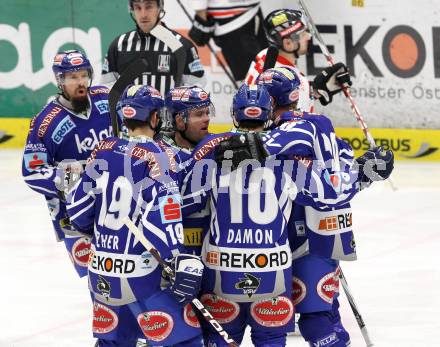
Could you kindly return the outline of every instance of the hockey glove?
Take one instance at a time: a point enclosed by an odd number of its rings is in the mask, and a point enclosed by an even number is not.
[[[355,159],[359,166],[359,181],[367,185],[374,181],[379,181],[387,179],[391,174],[394,168],[394,156],[393,151],[390,150],[384,151],[382,147],[377,147],[377,148],[369,150],[359,157]]]
[[[59,190],[59,196],[62,201],[66,201],[68,195],[76,183],[81,177],[81,175],[84,170],[82,164],[77,161],[72,161],[67,163],[61,162],[58,166],[57,171],[57,175],[59,179],[58,181],[57,187]]]
[[[200,290],[204,267],[204,266],[199,256],[187,254],[179,254],[173,259],[175,276],[171,281],[169,289],[174,297],[180,304],[185,305],[193,300],[198,294]]]
[[[318,97],[320,102],[323,106],[327,105],[332,102],[333,96],[334,95],[342,91],[343,88],[347,88],[351,86],[352,82],[346,65],[340,62],[326,68],[313,79],[312,85],[315,92],[319,95]]]
[[[215,150],[215,160],[219,166],[223,164],[223,160],[231,160],[232,162],[231,171],[235,170],[243,160],[257,160],[261,162],[269,155],[264,147],[260,134],[254,133],[247,133],[245,134],[240,134],[234,135],[219,143]]]
[[[203,46],[207,44],[210,40],[214,33],[215,27],[215,23],[213,19],[209,17],[205,20],[199,16],[197,14],[194,19],[193,24],[189,32],[189,37],[199,46]]]

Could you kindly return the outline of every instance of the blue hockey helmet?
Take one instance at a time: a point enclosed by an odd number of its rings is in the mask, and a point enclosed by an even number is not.
[[[63,84],[63,79],[65,73],[73,72],[81,70],[87,70],[91,81],[93,78],[93,69],[89,60],[84,53],[78,50],[67,50],[69,51],[58,52],[54,59],[52,66],[52,69],[55,75],[56,80],[59,87]]]
[[[130,84],[132,85],[127,86],[119,100],[116,109],[119,116],[124,119],[140,120],[138,121],[148,122],[152,112],[157,110],[158,114],[164,106],[164,101],[159,91],[150,86]]]
[[[209,112],[210,116],[215,116],[215,110],[213,105],[211,101],[210,94],[205,91],[201,88],[197,86],[182,86],[171,89],[166,95],[165,100],[165,104],[167,111],[171,114],[173,121],[175,118],[180,113],[186,121],[189,115],[191,110],[206,107],[210,108]]]
[[[232,116],[237,123],[245,120],[249,120],[265,122],[271,118],[272,108],[272,99],[266,88],[262,85],[251,85],[243,84],[234,95],[232,107]]]
[[[277,106],[286,106],[298,101],[299,97],[301,81],[297,73],[292,69],[288,67],[280,67],[276,68],[268,69],[258,76],[256,83],[260,85],[264,85],[274,100]]]

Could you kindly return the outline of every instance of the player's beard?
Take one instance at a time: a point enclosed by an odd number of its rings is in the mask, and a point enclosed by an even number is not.
[[[87,94],[85,96],[77,97],[72,97],[71,100],[72,107],[74,112],[77,113],[81,113],[85,111],[89,108],[90,105],[89,100]]]

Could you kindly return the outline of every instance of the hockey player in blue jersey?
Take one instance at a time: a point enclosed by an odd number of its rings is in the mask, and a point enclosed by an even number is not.
[[[246,325],[251,326],[251,336],[255,346],[284,346],[286,342],[286,333],[292,329],[293,306],[291,300],[291,252],[288,239],[287,225],[293,202],[323,206],[342,203],[334,189],[333,184],[320,174],[309,170],[297,160],[287,160],[287,156],[274,158],[261,162],[254,160],[244,165],[228,159],[228,153],[224,152],[223,160],[217,156],[217,150],[224,140],[235,136],[244,142],[254,144],[251,153],[255,154],[254,159],[264,158],[264,152],[257,140],[271,114],[271,99],[264,86],[256,85],[251,86],[243,85],[234,97],[233,116],[238,127],[237,131],[207,136],[193,151],[193,160],[185,184],[193,194],[199,189],[203,191],[211,206],[211,222],[203,240],[202,256],[206,267],[201,300],[214,316],[237,341],[241,342]],[[299,154],[314,148],[313,124],[303,120],[294,125],[308,136],[303,140],[299,134],[294,150]],[[207,326],[205,336],[206,343],[219,346],[226,344]],[[222,162],[220,166],[213,165],[213,158]],[[311,188],[319,187],[319,191]]]
[[[80,234],[70,223],[66,211],[65,202],[61,193],[63,189],[64,169],[70,170],[72,175],[79,175],[86,160],[99,142],[113,134],[108,107],[108,96],[109,90],[105,87],[90,87],[93,76],[93,69],[87,57],[80,51],[73,50],[58,53],[54,59],[52,67],[60,93],[55,96],[54,100],[48,103],[39,114],[31,120],[29,133],[27,139],[23,156],[22,171],[25,181],[30,188],[45,197],[55,231],[57,240],[64,242],[77,272],[81,277],[86,275],[90,249],[90,242],[88,238]]]
[[[98,347],[134,347],[138,337],[145,337],[149,345],[203,347],[201,332],[197,319],[189,319],[183,307],[199,292],[203,270],[203,265],[199,257],[182,253],[183,247],[183,234],[180,189],[181,180],[179,170],[180,162],[179,157],[168,151],[169,147],[153,139],[159,128],[159,112],[163,105],[163,100],[159,92],[152,87],[130,85],[124,92],[118,105],[117,110],[128,130],[129,140],[110,138],[101,142],[88,161],[85,172],[71,194],[68,210],[72,222],[79,230],[92,235],[92,253],[89,265],[89,285],[94,301],[93,333],[98,339]],[[164,258],[171,258],[176,275],[166,289],[161,290],[161,269],[157,262],[129,231],[124,223],[126,216],[142,229],[145,236]]]
[[[199,142],[208,135],[208,129],[211,117],[215,117],[215,109],[210,99],[210,95],[198,86],[182,86],[171,89],[166,95],[165,100],[165,105],[173,124],[174,133],[161,136],[162,140],[178,151],[181,158],[184,162],[190,159],[192,151]],[[194,252],[200,254],[202,231],[209,220],[209,205],[201,210],[185,216],[183,221],[185,245],[190,252]]]
[[[318,209],[312,206],[305,207],[295,204],[289,224],[290,239],[293,250],[293,301],[297,312],[301,314],[299,325],[301,333],[310,346],[346,347],[350,345],[350,338],[342,324],[338,308],[337,292],[339,283],[338,272],[339,260],[356,260],[354,236],[352,230],[352,211],[349,203],[339,207]],[[299,95],[300,79],[294,70],[285,67],[267,70],[258,77],[257,82],[266,86],[269,92],[274,99],[274,127],[281,127],[292,121],[297,121],[299,117],[310,117],[306,114],[295,113],[296,105]],[[388,177],[392,170],[392,152],[381,153],[381,149],[369,151],[357,160],[362,166],[369,159],[378,158],[384,160],[385,170],[378,172],[382,179]],[[349,145],[342,140],[337,138],[337,144],[341,161],[349,162],[353,161],[353,152]],[[371,184],[371,179],[364,174],[360,180],[365,185]],[[303,158],[305,162],[312,158]]]

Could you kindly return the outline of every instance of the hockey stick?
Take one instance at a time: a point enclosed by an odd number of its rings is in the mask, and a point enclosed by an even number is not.
[[[311,16],[305,4],[305,0],[298,0],[299,3],[307,18],[312,36],[314,36],[319,46],[327,61],[330,66],[334,65],[334,61],[328,49]],[[370,148],[373,149],[377,148],[375,141],[368,129],[367,125],[357,105],[350,92],[348,87],[343,87],[342,89],[344,94],[351,106],[351,109],[355,117],[360,125],[362,130],[370,145]],[[388,181],[393,191],[398,190],[390,178],[386,181]]]
[[[374,345],[371,340],[369,335],[365,324],[357,306],[354,300],[354,298],[349,287],[341,268],[339,267],[340,272],[339,277],[344,291],[349,303],[357,322],[367,346],[367,347],[374,346]]]
[[[239,87],[238,87],[237,83],[232,75],[227,69],[223,62],[221,60],[217,55],[215,51],[209,42],[208,41],[207,45],[209,49],[216,59],[218,63],[222,68],[225,73],[237,91]],[[182,9],[189,21],[192,22],[192,17],[182,3],[181,0],[177,0],[177,1],[179,5]]]
[[[116,106],[122,93],[129,84],[134,82],[134,80],[144,72],[148,71],[149,66],[150,66],[145,58],[141,58],[131,63],[115,83],[111,89],[108,96],[109,108],[114,135],[114,136],[119,137],[119,131],[118,116],[116,110]]]
[[[319,46],[327,61],[330,66],[334,65],[334,61],[328,49],[323,40],[321,35],[317,29],[305,4],[304,0],[298,0],[300,5],[304,12],[310,25],[311,34],[315,37]],[[351,108],[365,135],[372,149],[376,148],[377,146],[374,139],[369,131],[367,126],[362,115],[349,90],[347,87],[343,87],[343,92],[345,96],[348,100],[351,105]]]
[[[123,221],[130,231],[152,255],[158,262],[163,268],[168,275],[174,276],[174,272],[168,265],[161,257],[159,253],[148,240],[144,235],[133,222],[132,220],[127,217],[125,217]],[[235,342],[233,338],[226,332],[220,324],[197,298],[194,298],[192,301],[193,305],[200,311],[205,319],[222,337],[229,347],[239,347],[239,344]]]

